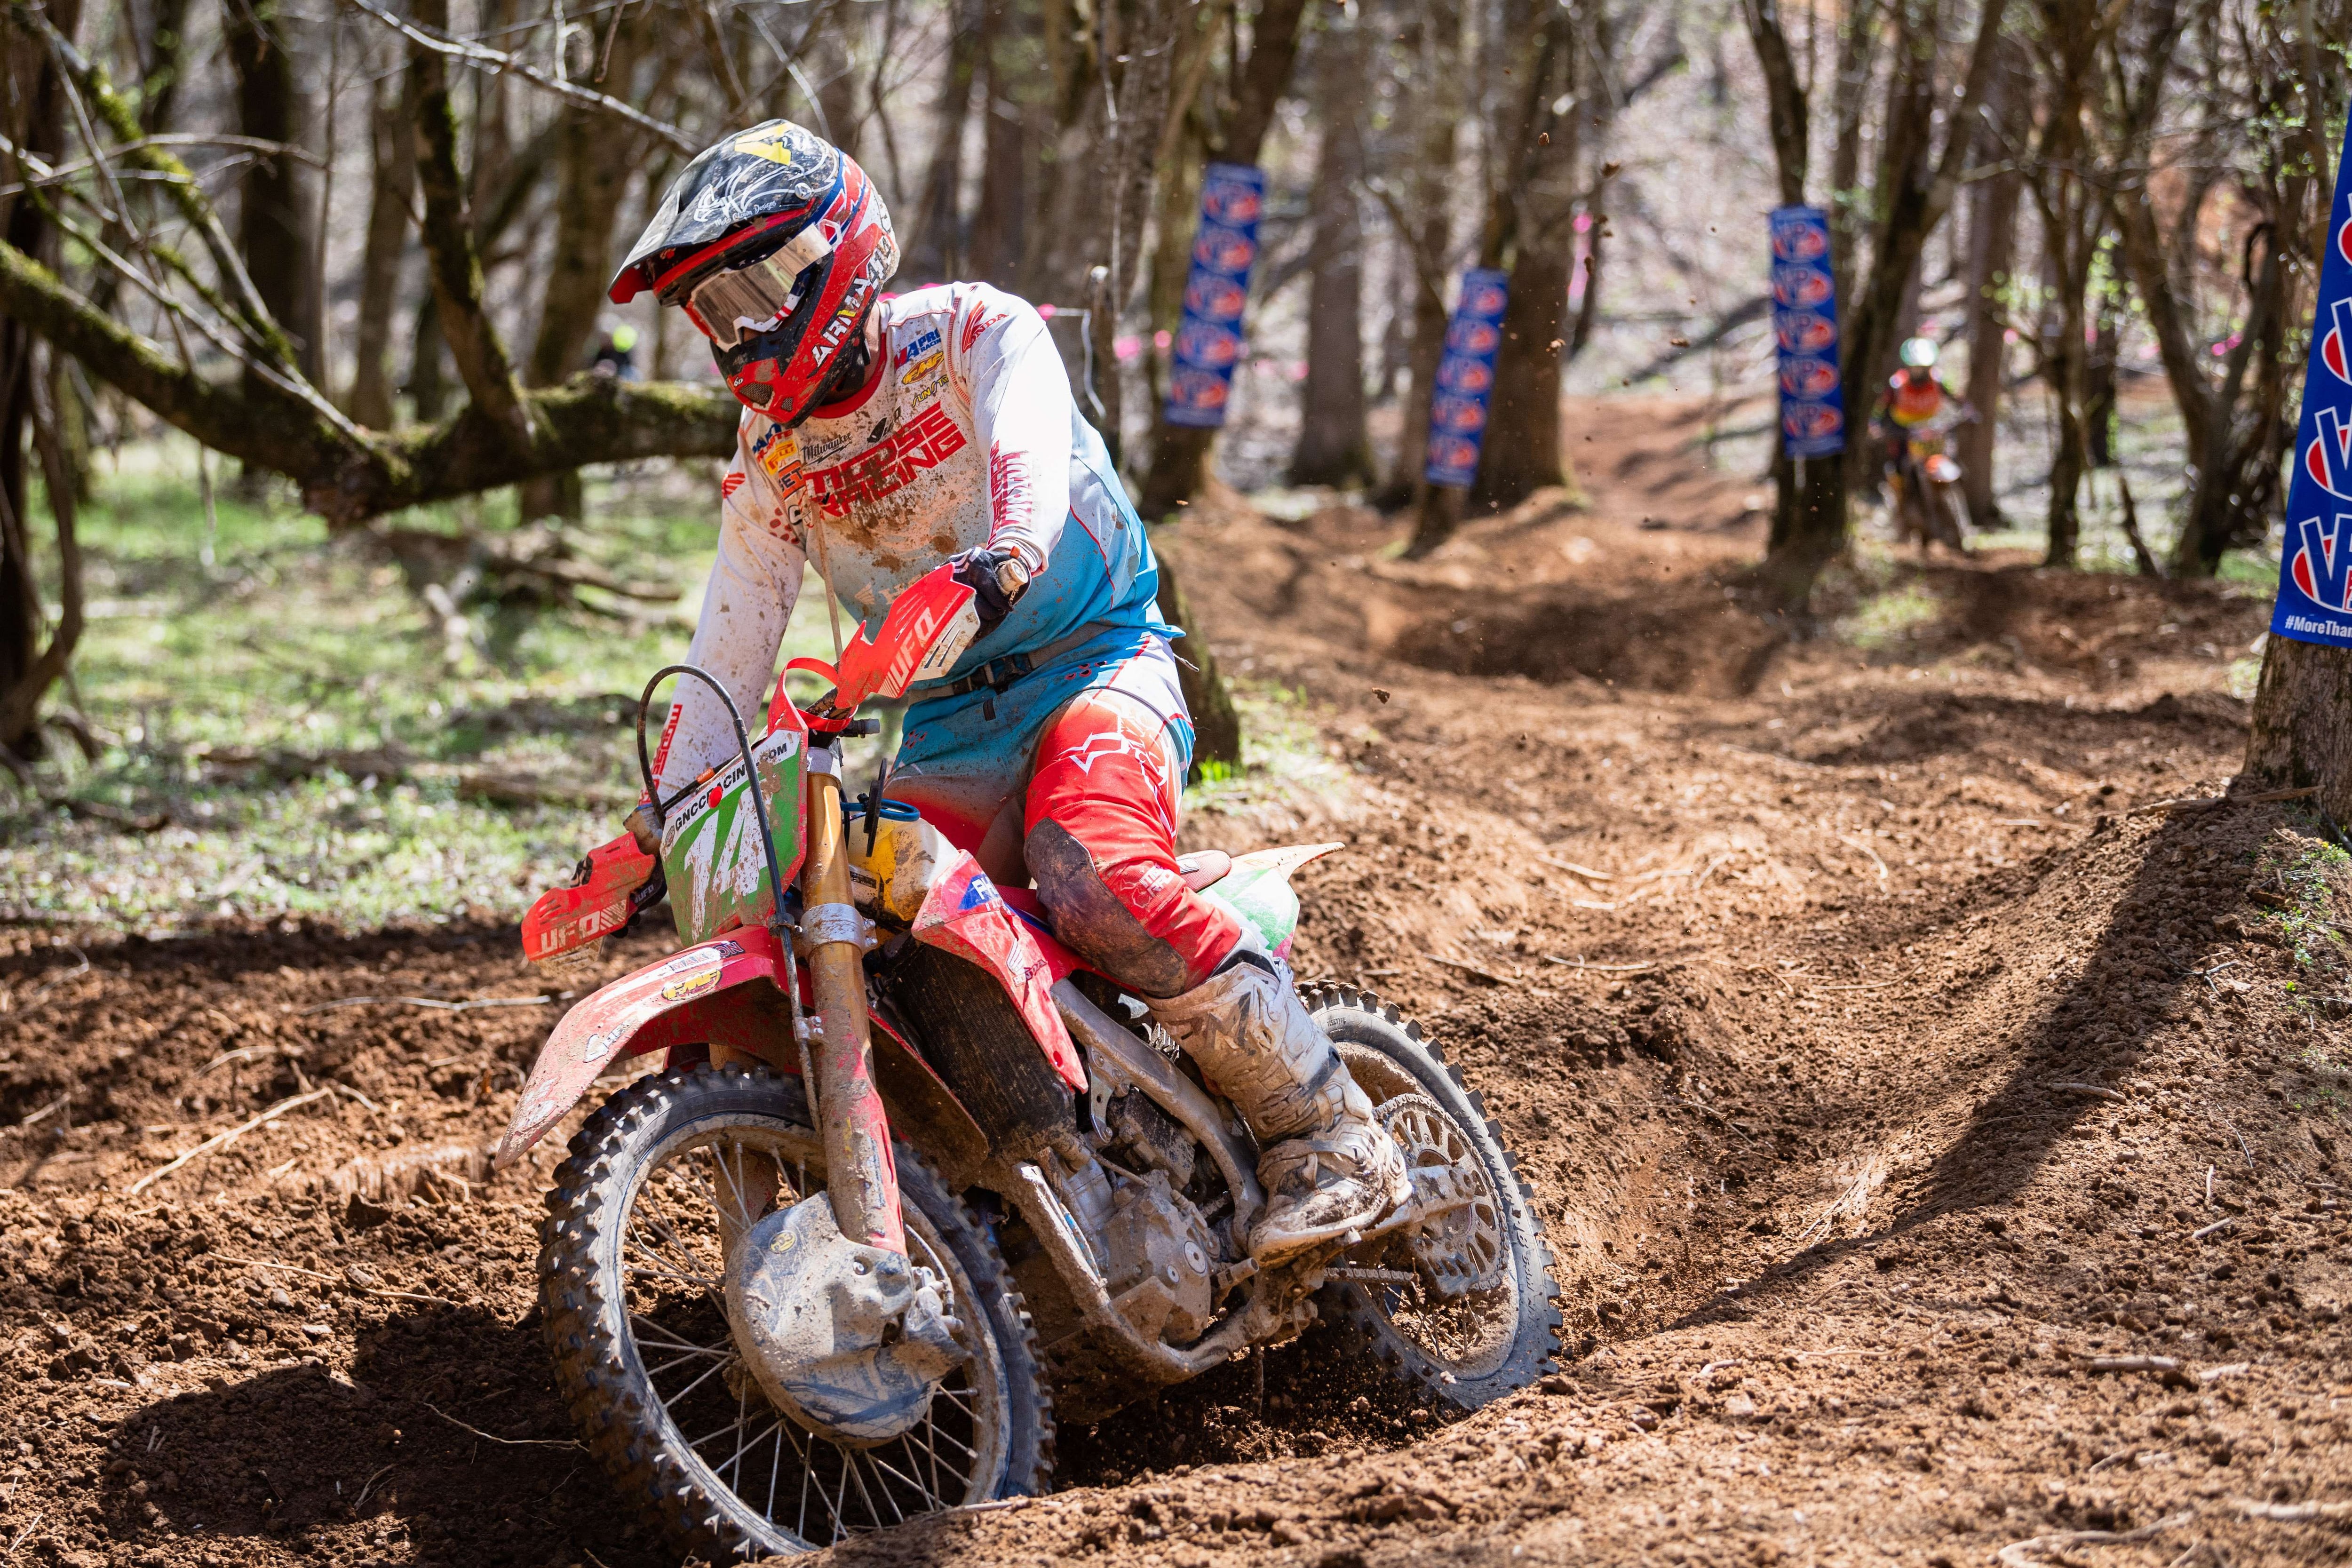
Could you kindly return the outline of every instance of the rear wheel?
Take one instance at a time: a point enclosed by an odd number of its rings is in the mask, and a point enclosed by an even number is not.
[[[1370,993],[1337,986],[1307,989],[1302,997],[1404,1152],[1408,1165],[1447,1167],[1460,1202],[1416,1236],[1390,1237],[1341,1260],[1362,1274],[1328,1285],[1322,1298],[1326,1315],[1390,1372],[1464,1409],[1475,1409],[1532,1383],[1553,1364],[1560,1322],[1549,1252],[1531,1196],[1481,1102],[1419,1028]]]
[[[763,1215],[824,1188],[823,1152],[798,1082],[755,1071],[706,1069],[651,1076],[613,1096],[576,1135],[549,1197],[541,1258],[542,1310],[560,1387],[596,1456],[629,1497],[687,1550],[719,1561],[811,1550],[940,1510],[1045,1489],[1052,1465],[1052,1414],[1029,1323],[992,1236],[910,1149],[895,1146],[910,1259],[939,1277],[969,1362],[942,1384],[924,1421],[906,1436],[876,1447],[845,1447],[812,1434],[769,1404],[735,1349],[722,1295],[727,1244]]]

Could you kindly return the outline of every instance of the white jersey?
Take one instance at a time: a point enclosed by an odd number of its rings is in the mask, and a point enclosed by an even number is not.
[[[947,283],[878,302],[880,373],[855,397],[817,409],[795,429],[747,411],[722,488],[721,541],[688,659],[719,677],[753,727],[808,562],[859,619],[877,627],[898,593],[951,556],[983,545],[1014,553],[1032,582],[1005,621],[969,648],[944,679],[952,680],[992,659],[1042,649],[1088,626],[1160,625],[1151,601],[1157,580],[1147,542],[1095,430],[1078,415],[1060,354],[1034,308],[986,284]],[[680,683],[659,771],[668,791],[733,752],[732,731],[707,689]]]

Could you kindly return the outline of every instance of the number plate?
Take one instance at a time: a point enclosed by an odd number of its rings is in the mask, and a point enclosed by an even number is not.
[[[748,794],[746,767],[740,756],[673,809],[662,837],[662,858],[677,930],[685,942],[699,942],[737,926],[764,927],[774,916],[775,902],[766,856],[759,841],[758,816]],[[752,747],[782,873],[788,882],[797,872],[804,848],[802,816],[803,753],[802,731],[789,729],[766,737]]]

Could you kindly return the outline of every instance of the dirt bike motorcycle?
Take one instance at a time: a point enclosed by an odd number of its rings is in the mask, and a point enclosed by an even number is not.
[[[1932,543],[1941,542],[1957,553],[1967,554],[1958,488],[1964,471],[1960,464],[1943,450],[1948,435],[1966,416],[1943,416],[1906,429],[1889,422],[1893,456],[1888,467],[1891,509],[1897,543],[1916,540],[1924,558]]]
[[[901,595],[875,639],[860,630],[836,666],[793,660],[835,683],[825,703],[803,712],[779,684],[756,742],[730,701],[739,754],[665,800],[646,761],[645,719],[666,676],[719,683],[688,666],[657,673],[640,704],[638,750],[649,801],[568,887],[541,897],[523,923],[528,957],[577,963],[645,902],[658,862],[683,946],[575,1004],[543,1046],[494,1159],[503,1168],[547,1131],[622,1055],[667,1052],[666,1064],[612,1093],[577,1131],[548,1195],[540,1266],[546,1335],[567,1404],[619,1489],[685,1549],[719,1560],[821,1548],[853,1533],[1051,1487],[1055,1420],[1092,1421],[1328,1319],[1372,1361],[1457,1407],[1474,1408],[1533,1382],[1551,1363],[1560,1322],[1538,1215],[1481,1102],[1416,1026],[1364,990],[1324,985],[1304,996],[1411,1165],[1412,1200],[1371,1227],[1262,1268],[1239,1244],[1265,1201],[1245,1124],[1132,997],[1055,941],[1030,891],[994,886],[970,857],[880,789],[846,800],[839,759],[860,703],[950,666],[975,626],[962,584],[927,579]],[[1300,910],[1291,874],[1337,844],[1190,856],[1181,869],[1286,958]]]

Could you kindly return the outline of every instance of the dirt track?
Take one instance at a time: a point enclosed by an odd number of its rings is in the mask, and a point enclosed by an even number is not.
[[[2352,895],[2292,806],[2126,815],[2131,805],[2219,790],[2242,746],[2242,707],[2220,693],[2222,668],[2261,628],[2262,605],[2214,590],[1956,566],[1919,580],[1937,613],[1882,652],[1790,637],[1745,604],[1733,567],[1758,547],[1745,483],[1683,475],[1672,406],[1598,409],[1591,511],[1531,506],[1414,567],[1381,560],[1373,521],[1336,512],[1288,528],[1210,506],[1179,560],[1228,665],[1307,692],[1338,767],[1280,804],[1193,821],[1196,838],[1236,847],[1325,830],[1351,847],[1308,873],[1302,973],[1371,976],[1462,1059],[1534,1179],[1557,1249],[1574,1359],[1543,1386],[1453,1426],[1352,1379],[1315,1340],[1268,1357],[1265,1400],[1236,1367],[1060,1446],[1068,1493],[842,1547],[844,1559],[1194,1565],[1230,1559],[1341,1568],[1412,1559],[1963,1563],[2033,1537],[2157,1530],[2139,1543],[2061,1547],[2100,1564],[2344,1561],[2352,1522],[2249,1518],[2242,1508],[2347,1499],[2345,1169],[2344,968],[2323,920],[2352,920]],[[506,931],[355,937],[282,931],[71,952],[22,942],[0,978],[0,1561],[242,1564],[296,1561],[650,1564],[663,1561],[611,1506],[551,1393],[531,1301],[539,1168],[485,1184],[478,1162],[552,1009],[321,1005],[352,997],[531,995]],[[198,1141],[332,1081],[334,1089],[133,1194],[131,1184]],[[2090,1371],[2112,1356],[2169,1358],[2146,1371]]]

